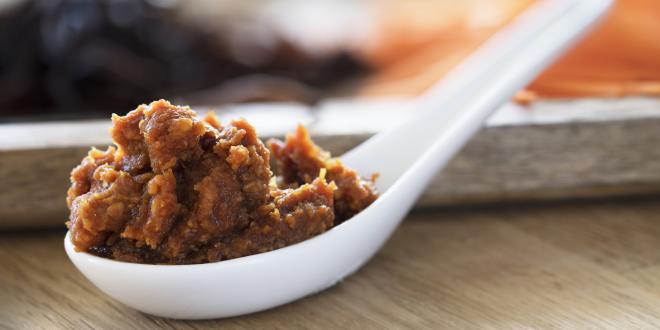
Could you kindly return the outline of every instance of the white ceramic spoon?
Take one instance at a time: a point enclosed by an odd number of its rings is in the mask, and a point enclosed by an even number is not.
[[[508,100],[572,43],[608,9],[611,0],[546,0],[538,3],[524,13],[505,29],[489,40],[481,49],[415,102],[420,111],[416,117],[391,130],[378,134],[342,157],[345,163],[363,174],[381,173],[377,186],[382,194],[377,201],[351,219],[325,233],[300,243],[270,252],[221,262],[195,265],[149,265],[120,262],[75,252],[67,234],[65,241],[66,252],[78,269],[101,290],[124,304],[146,313],[177,319],[202,319],[234,316],[263,310],[284,304],[327,288],[354,272],[375,254],[402,220],[431,178],[464,144],[480,127],[489,114]]]

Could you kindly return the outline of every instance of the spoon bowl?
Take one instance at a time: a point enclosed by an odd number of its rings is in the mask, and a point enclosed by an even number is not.
[[[380,133],[344,155],[341,160],[362,174],[381,173],[376,187],[382,194],[374,203],[352,218],[320,235],[297,244],[269,252],[213,263],[190,265],[152,265],[121,262],[75,251],[67,233],[64,244],[67,254],[78,269],[101,290],[122,303],[146,313],[175,319],[202,319],[226,317],[250,313],[284,304],[327,288],[354,272],[371,258],[391,235],[431,179],[471,137],[490,114],[539,74],[541,70],[579,38],[611,5],[611,0],[546,0],[533,6],[426,93],[414,100],[417,116],[387,131]]]
[[[373,207],[357,215],[352,219],[323,234],[294,245],[265,253],[213,263],[190,265],[156,265],[127,263],[103,258],[86,253],[75,252],[68,233],[65,239],[66,252],[79,270],[100,289],[115,299],[133,308],[149,314],[178,319],[202,319],[226,317],[250,313],[270,308],[320,291],[331,286],[355,271],[375,253],[390,235],[398,222],[404,215],[401,209],[396,207]]]

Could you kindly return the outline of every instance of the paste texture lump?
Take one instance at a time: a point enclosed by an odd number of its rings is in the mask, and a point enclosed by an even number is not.
[[[187,264],[219,261],[273,250],[308,239],[351,217],[369,205],[377,198],[372,179],[363,179],[313,143],[304,127],[300,126],[283,141],[271,140],[266,147],[250,124],[242,119],[221,125],[212,113],[201,121],[190,108],[175,106],[161,99],[148,105],[143,105],[123,116],[113,115],[111,133],[115,146],[110,146],[104,151],[93,148],[71,174],[71,186],[66,194],[71,217],[67,223],[75,249],[122,261],[141,263]],[[271,154],[276,176],[271,170]]]

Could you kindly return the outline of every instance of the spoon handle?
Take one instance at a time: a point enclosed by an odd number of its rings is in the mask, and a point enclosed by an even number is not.
[[[418,112],[413,118],[391,129],[378,134],[341,157],[343,161],[363,174],[379,172],[378,188],[384,192],[395,184],[401,184],[408,179],[409,184],[419,186],[408,194],[418,196],[431,178],[478,130],[489,115],[533,79],[558,56],[579,39],[610,7],[612,0],[543,0],[533,6],[518,17],[504,29],[488,40],[481,48],[425,93],[413,101],[411,108]]]

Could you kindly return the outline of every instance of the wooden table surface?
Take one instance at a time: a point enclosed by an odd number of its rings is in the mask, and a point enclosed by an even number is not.
[[[208,327],[239,328],[500,328],[660,328],[660,196],[641,199],[418,212],[411,214],[378,255],[357,273],[329,290],[273,310],[231,319],[192,322],[162,319],[138,313],[108,298],[83,278],[66,258],[62,245],[63,231],[0,233],[0,328],[70,328],[74,329],[187,328],[195,329]]]

